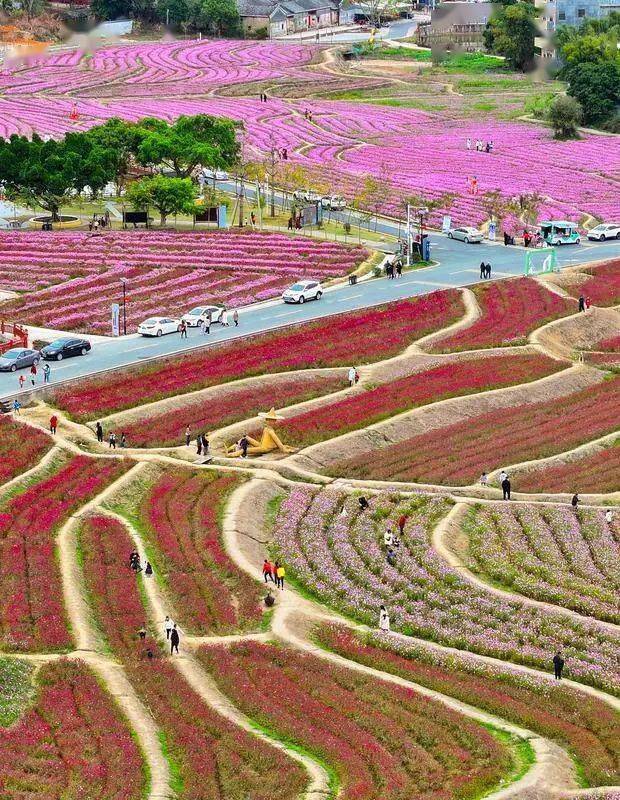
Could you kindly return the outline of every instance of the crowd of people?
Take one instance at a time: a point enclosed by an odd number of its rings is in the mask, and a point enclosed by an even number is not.
[[[467,137],[466,142],[466,148],[468,151],[472,151],[472,149],[478,152],[482,152],[491,153],[494,151],[494,144],[493,140],[488,140],[485,142],[481,139],[476,139],[474,143],[471,137]]]

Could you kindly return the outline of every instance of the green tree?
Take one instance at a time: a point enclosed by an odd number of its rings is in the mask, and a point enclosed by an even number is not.
[[[583,109],[580,103],[572,97],[564,95],[559,95],[552,104],[548,112],[547,117],[553,127],[555,138],[560,139],[578,138],[577,130],[583,118]]]
[[[139,147],[142,137],[140,128],[135,124],[126,122],[118,118],[111,118],[103,124],[92,128],[85,134],[95,145],[110,151],[114,162],[115,181],[120,192],[124,186],[126,179]]]
[[[192,214],[195,206],[196,191],[191,179],[171,178],[159,175],[151,178],[144,178],[131,184],[126,191],[126,200],[136,209],[148,211],[150,207],[156,208],[160,215],[160,225],[165,226],[168,215],[182,213]]]
[[[496,54],[504,56],[509,66],[516,70],[526,71],[532,68],[535,54],[534,41],[537,32],[535,18],[535,9],[533,5],[527,2],[518,2],[512,5],[500,7],[490,20],[484,32],[484,42],[487,49]]]
[[[568,83],[568,94],[582,105],[584,123],[597,125],[606,121],[613,117],[620,102],[620,64],[612,62],[596,64],[592,63],[579,64],[572,67],[567,71],[566,76]]]
[[[37,204],[50,213],[53,221],[57,221],[61,207],[71,196],[88,188],[94,194],[102,190],[105,185],[114,178],[114,155],[112,151],[95,143],[84,133],[70,133],[64,139],[44,141],[35,134],[31,140],[14,135],[8,140],[0,140],[0,182],[32,204]]]
[[[615,60],[618,52],[617,41],[605,33],[581,35],[572,37],[565,43],[561,50],[562,59],[568,67],[575,65],[589,63],[598,64]]]
[[[238,161],[240,149],[236,136],[239,124],[231,120],[201,114],[194,116],[181,116],[171,125],[161,120],[147,118],[138,123],[141,140],[137,152],[137,160],[143,165],[166,168],[173,171],[177,177],[184,178],[189,177],[198,166],[216,169],[229,169]]]
[[[241,35],[241,20],[235,0],[199,0],[194,11],[193,25],[199,30],[203,30],[213,35],[220,36],[224,35],[229,36]]]

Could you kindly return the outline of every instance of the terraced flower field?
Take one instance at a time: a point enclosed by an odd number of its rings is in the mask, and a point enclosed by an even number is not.
[[[14,418],[4,415],[0,415],[0,486],[33,466],[48,452],[52,445],[51,438],[42,432],[20,423]]]
[[[620,491],[620,445],[617,441],[613,446],[602,449],[595,453],[553,465],[546,465],[518,474],[518,483],[523,492],[566,492],[572,494],[576,492],[607,493]]]
[[[4,798],[39,797],[49,800],[93,800],[104,797],[110,800],[140,800],[147,789],[147,781],[140,751],[116,703],[99,684],[95,676],[83,662],[62,660],[43,666],[37,675],[37,695],[32,706],[9,728],[0,727],[0,791]]]
[[[164,307],[169,314],[180,316],[198,304],[222,303],[230,307],[246,305],[278,296],[294,280],[304,277],[325,280],[346,275],[357,268],[369,255],[365,248],[276,233],[163,231],[137,232],[110,231],[103,235],[64,231],[46,232],[0,233],[0,287],[26,293],[21,298],[0,303],[0,312],[33,325],[98,334],[111,334],[109,308],[112,303],[122,301],[121,277],[126,280],[127,322],[129,330]]]
[[[393,686],[332,665],[328,669],[320,658],[279,647],[251,642],[218,648],[204,647],[198,655],[225,692],[249,715],[261,724],[276,730],[281,736],[326,762],[336,774],[338,796],[350,800],[380,800],[385,797],[448,798],[472,798],[497,785],[510,768],[510,753],[492,735],[479,725],[429,699],[416,696],[413,691]]]
[[[465,558],[470,568],[519,594],[572,609],[586,615],[618,624],[620,620],[620,520],[607,523],[603,511],[583,508],[577,514],[571,509],[540,505],[521,505],[508,508],[483,505],[471,512],[463,527],[468,539]]]
[[[348,366],[377,360],[395,355],[416,339],[456,321],[464,312],[459,292],[446,291],[391,304],[389,316],[383,306],[360,313],[347,313],[328,320],[305,324],[281,331],[254,336],[251,342],[231,342],[192,355],[166,359],[140,367],[117,371],[104,377],[93,378],[54,392],[53,402],[68,412],[73,418],[81,421],[113,413],[164,398],[250,376],[315,367]]]
[[[282,503],[273,536],[273,553],[284,562],[297,583],[334,608],[373,627],[377,625],[380,604],[389,608],[393,627],[406,634],[510,661],[544,668],[550,664],[550,655],[562,647],[570,665],[570,675],[618,694],[620,690],[620,674],[616,658],[620,637],[597,623],[537,609],[518,600],[502,599],[472,585],[440,557],[431,544],[431,532],[451,506],[444,498],[416,496],[408,501],[386,493],[372,498],[370,510],[362,513],[355,497],[333,489],[318,490],[308,487],[294,488]],[[409,516],[394,564],[387,563],[383,538],[388,519],[393,526],[402,514]]]

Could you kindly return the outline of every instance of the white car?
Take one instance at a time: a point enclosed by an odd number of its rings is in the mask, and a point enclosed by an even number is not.
[[[471,227],[464,226],[450,229],[447,234],[448,238],[462,241],[466,243],[479,243],[483,241],[484,237],[483,233],[478,229]]]
[[[181,320],[167,317],[152,317],[147,319],[138,326],[138,333],[144,336],[159,336],[180,331]]]
[[[319,300],[324,292],[321,285],[317,280],[300,280],[287,289],[282,295],[282,298],[285,303],[298,303],[302,304],[311,299]]]
[[[204,323],[207,314],[210,313],[212,323],[220,322],[224,307],[219,305],[208,305],[194,308],[182,316],[182,321],[184,321],[188,327],[201,327]]]
[[[296,200],[302,200],[308,202],[312,202],[321,201],[321,195],[315,191],[311,189],[302,189],[293,191],[293,198]]]
[[[202,174],[206,180],[229,181],[229,175],[226,171],[222,170],[205,169],[202,170]]]
[[[604,224],[600,224],[588,231],[587,238],[590,240],[604,241],[608,239],[620,239],[620,223],[618,224],[602,223]]]
[[[321,199],[321,204],[324,209],[335,211],[340,211],[346,209],[346,201],[343,197],[339,196],[328,196]]]

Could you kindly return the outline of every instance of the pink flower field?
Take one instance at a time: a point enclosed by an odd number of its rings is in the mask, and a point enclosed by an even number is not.
[[[0,313],[5,317],[17,316],[27,323],[53,328],[103,334],[110,333],[110,304],[120,301],[122,292],[120,278],[126,277],[128,322],[130,328],[163,307],[171,314],[182,314],[199,303],[220,302],[232,307],[245,305],[279,295],[285,287],[300,277],[316,277],[325,281],[351,272],[369,255],[365,249],[302,237],[250,231],[236,232],[116,231],[98,235],[81,232],[37,232],[0,232],[0,288],[24,292],[25,296],[0,304]]]
[[[56,54],[43,63],[7,65],[0,79],[0,135],[41,133],[56,136],[68,130],[85,129],[115,115],[132,121],[148,115],[172,120],[181,114],[209,113],[241,120],[246,124],[248,149],[259,158],[274,146],[289,149],[289,159],[325,176],[336,190],[351,198],[369,173],[389,182],[392,193],[383,206],[384,212],[402,216],[402,199],[416,191],[432,197],[448,191],[457,194],[458,202],[449,210],[455,223],[481,223],[486,217],[480,198],[486,191],[499,189],[506,197],[537,191],[544,197],[540,217],[579,219],[586,213],[609,221],[620,212],[616,177],[620,164],[620,146],[614,137],[586,136],[577,141],[557,142],[546,128],[523,123],[484,121],[484,137],[494,140],[493,153],[466,151],[465,140],[481,135],[479,120],[461,120],[412,109],[316,100],[310,102],[271,98],[266,106],[255,97],[267,81],[311,81],[321,74],[327,83],[334,77],[315,72],[307,66],[318,48],[298,45],[285,46],[269,43],[194,41],[107,47],[89,56],[77,51]],[[210,95],[212,89],[246,85],[243,98]],[[468,177],[478,178],[478,196],[468,194]],[[304,119],[303,110],[312,110],[312,121]],[[70,117],[74,102],[79,115],[77,120]],[[432,221],[438,223],[443,211],[438,209]]]

